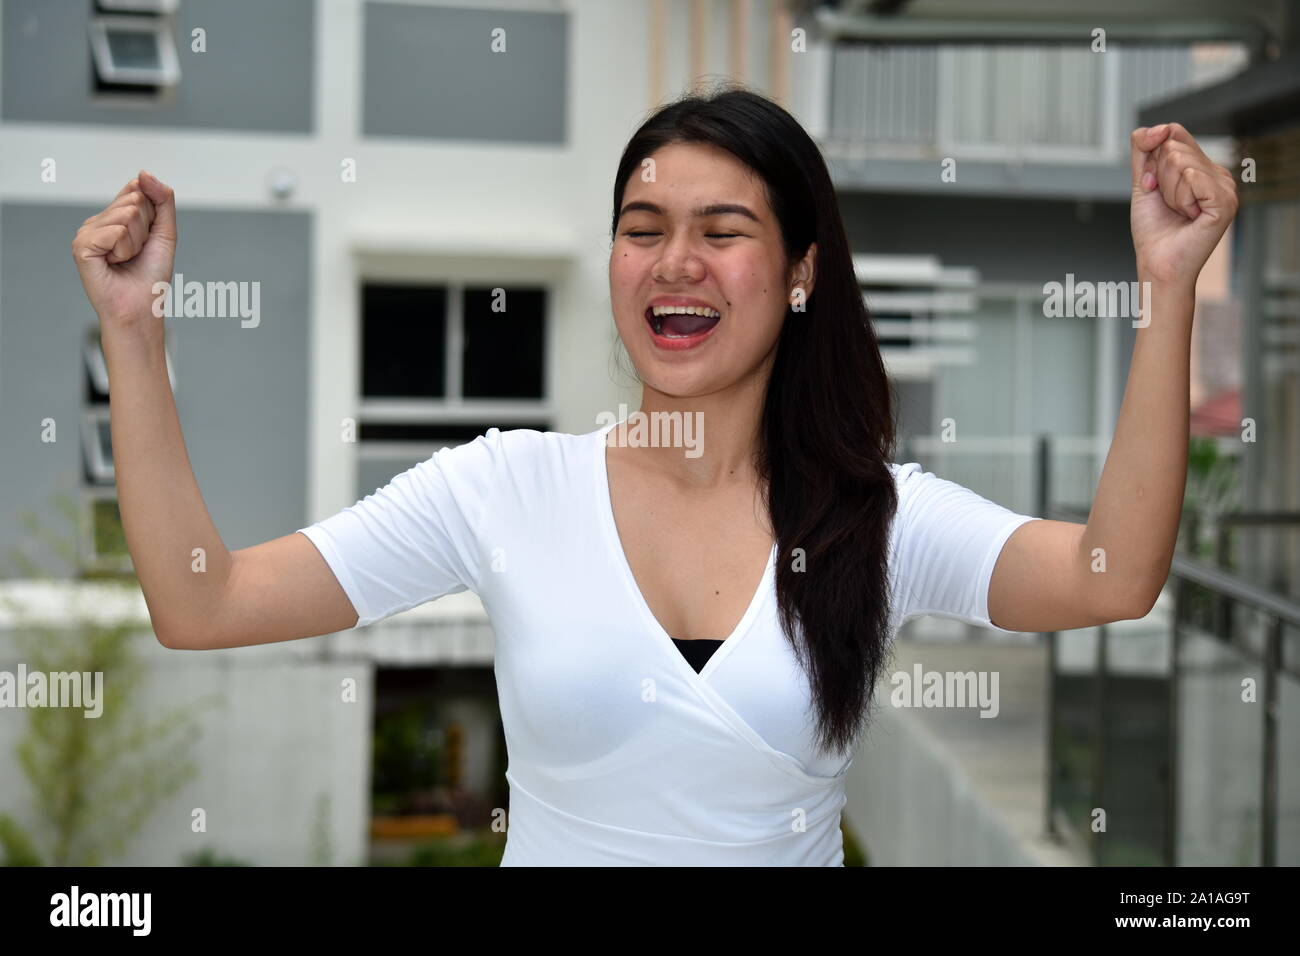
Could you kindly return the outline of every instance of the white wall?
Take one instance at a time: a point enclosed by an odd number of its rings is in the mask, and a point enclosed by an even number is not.
[[[196,775],[154,809],[123,856],[104,861],[121,865],[178,865],[187,853],[205,848],[258,865],[306,865],[313,861],[320,796],[328,795],[326,826],[333,865],[358,865],[367,860],[373,669],[368,660],[323,658],[327,645],[320,640],[213,652],[186,652],[164,649],[146,629],[131,645],[145,671],[142,686],[127,702],[133,714],[153,724],[177,706],[193,707],[198,732],[188,756]],[[15,758],[15,747],[26,732],[30,710],[0,710],[0,806],[33,834],[40,834],[31,789]],[[18,662],[9,632],[0,632],[0,670],[16,673]],[[355,679],[355,702],[345,701],[342,690],[346,679]],[[206,831],[194,832],[195,809],[204,811]],[[106,688],[115,678],[111,671],[103,676]]]

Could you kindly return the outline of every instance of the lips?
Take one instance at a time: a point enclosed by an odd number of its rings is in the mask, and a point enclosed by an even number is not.
[[[693,348],[710,337],[720,322],[720,316],[703,316],[687,314],[670,314],[657,316],[653,314],[653,306],[645,310],[645,318],[652,341],[660,349],[670,351],[680,351]]]

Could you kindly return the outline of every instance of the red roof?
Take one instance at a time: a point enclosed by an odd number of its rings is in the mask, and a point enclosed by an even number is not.
[[[1229,389],[1217,393],[1192,410],[1190,414],[1190,431],[1191,435],[1214,436],[1239,435],[1242,427],[1241,398],[1240,389]]]

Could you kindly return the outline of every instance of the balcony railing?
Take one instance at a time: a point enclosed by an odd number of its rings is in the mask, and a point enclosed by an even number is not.
[[[1296,649],[1300,644],[1300,603],[1227,570],[1181,552],[1175,554],[1166,589],[1154,613],[1142,622],[1121,622],[1075,633],[1049,633],[1049,703],[1046,831],[1082,845],[1097,865],[1294,865],[1300,850],[1300,833],[1281,827],[1296,816],[1297,794],[1283,791],[1281,770],[1297,747],[1295,715],[1284,716],[1300,688]],[[1300,514],[1220,515],[1220,555],[1225,557],[1228,528],[1245,526],[1292,532],[1300,528]],[[1087,511],[1050,507],[1049,441],[1040,442],[1039,515],[1057,520],[1086,521]]]
[[[968,159],[1110,164],[1125,161],[1139,104],[1209,83],[1243,69],[1247,62],[1246,49],[1239,45],[1110,45],[1105,52],[1093,52],[1086,41],[1071,45],[967,44],[931,45],[836,43],[830,48],[824,121],[818,124],[826,154],[847,160],[958,156]]]
[[[1197,512],[1185,510],[1167,586],[1152,613],[1142,619],[1048,634],[1045,830],[1101,865],[1286,865],[1300,862],[1300,793],[1295,784],[1300,722],[1300,603],[1287,596],[1282,578],[1259,579],[1260,535],[1287,536],[1300,532],[1300,514],[1293,512],[1232,512],[1216,514],[1202,554]],[[905,457],[1024,514],[1084,523],[1108,446],[1096,437],[965,437],[950,444],[930,435],[909,438]]]

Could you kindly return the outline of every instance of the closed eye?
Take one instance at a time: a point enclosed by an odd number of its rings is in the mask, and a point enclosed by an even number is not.
[[[741,234],[706,234],[706,238],[713,238],[724,239],[740,237]],[[657,235],[657,233],[647,232],[637,232],[629,231],[624,234],[629,237],[639,237]]]

